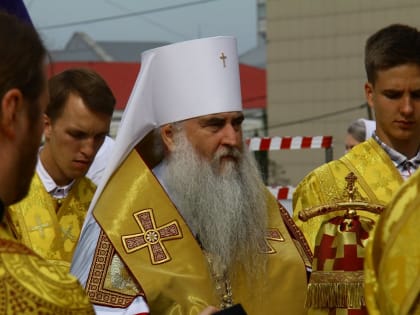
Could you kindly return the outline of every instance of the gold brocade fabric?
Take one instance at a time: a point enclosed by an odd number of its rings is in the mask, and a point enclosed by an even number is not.
[[[127,158],[114,175],[101,196],[94,211],[94,215],[105,233],[101,234],[86,287],[89,297],[96,304],[125,308],[130,302],[130,297],[144,294],[150,308],[151,314],[196,315],[208,305],[219,305],[220,301],[211,278],[206,257],[185,222],[153,175],[134,150]],[[247,283],[245,274],[238,270],[239,276],[230,283],[234,303],[241,303],[248,315],[273,314],[307,314],[304,305],[306,293],[306,272],[304,263],[280,215],[278,204],[274,198],[269,198],[269,217],[270,227],[267,232],[267,273],[254,283]],[[126,265],[129,271],[122,272]],[[115,259],[115,253],[119,255],[120,259]]]
[[[356,184],[358,190],[361,195],[366,201],[377,204],[387,205],[390,201],[394,193],[400,188],[403,183],[403,179],[389,157],[386,153],[373,138],[372,138],[354,147],[344,156],[338,160],[333,161],[323,165],[313,171],[309,174],[300,182],[295,191],[293,197],[293,218],[306,237],[312,251],[314,250],[316,237],[322,223],[338,215],[343,215],[345,211],[339,212],[334,212],[312,218],[306,222],[302,222],[298,217],[298,213],[304,209],[316,206],[330,204],[337,200],[342,194],[343,189],[346,185],[345,177],[352,171],[358,178]],[[376,221],[379,215],[368,212],[363,212],[363,215]]]
[[[11,206],[7,211],[6,222],[9,228],[15,236],[17,240],[34,250],[38,254],[52,263],[63,267],[64,271],[68,272],[75,247],[77,243],[86,213],[96,188],[94,184],[87,178],[83,178],[76,181],[69,192],[68,196],[58,202],[47,192],[37,173],[33,177],[28,195],[20,202]]]
[[[22,314],[34,315],[38,314],[49,315],[81,315],[94,314],[92,306],[83,289],[75,278],[55,266],[50,264],[25,246],[13,240],[6,230],[4,226],[0,226],[0,313],[9,315]]]
[[[367,248],[365,263],[365,292],[367,305],[370,315],[407,315],[420,314],[420,249],[419,240],[420,234],[419,230],[420,214],[420,172],[416,171],[401,188],[397,193],[377,224],[375,232]]]
[[[298,186],[293,197],[294,209],[294,219],[305,235],[314,254],[313,272],[308,289],[308,297],[307,304],[310,308],[307,314],[352,315],[358,315],[367,314],[363,289],[363,264],[365,253],[365,246],[380,214],[358,210],[356,215],[347,218],[345,209],[328,213],[322,212],[306,221],[299,220],[298,215],[301,210],[328,205],[333,205],[345,201],[343,192],[351,172],[357,177],[354,188],[357,193],[357,199],[370,204],[381,205],[387,205],[390,201],[392,196],[403,183],[403,179],[388,156],[373,138],[355,147],[339,160],[333,161],[318,168],[305,177]]]

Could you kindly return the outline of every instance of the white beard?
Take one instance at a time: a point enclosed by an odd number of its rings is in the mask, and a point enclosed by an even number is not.
[[[205,251],[219,258],[221,264],[228,273],[233,277],[238,267],[242,267],[247,275],[261,275],[261,271],[265,270],[266,255],[262,254],[265,244],[265,236],[267,224],[266,190],[253,157],[246,149],[243,153],[233,148],[226,148],[219,150],[213,160],[209,162],[198,155],[187,139],[183,131],[179,131],[175,136],[176,149],[168,158],[164,168],[163,179],[178,209],[192,231],[196,235]],[[221,162],[221,157],[227,154],[233,155],[236,159]]]

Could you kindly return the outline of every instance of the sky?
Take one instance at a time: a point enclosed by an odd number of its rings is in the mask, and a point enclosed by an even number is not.
[[[95,40],[126,41],[151,41],[176,42],[204,37],[223,35],[234,35],[238,41],[238,51],[240,55],[257,46],[257,0],[70,0],[23,0],[35,25],[49,50],[63,49],[74,32],[85,32]]]

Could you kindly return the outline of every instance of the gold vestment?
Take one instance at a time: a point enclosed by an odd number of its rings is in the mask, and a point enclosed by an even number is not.
[[[419,238],[420,234],[418,225],[420,221],[420,172],[416,171],[399,190],[379,220],[374,234],[367,246],[365,264],[365,288],[366,302],[370,315],[420,315],[420,251]]]
[[[365,200],[374,204],[388,205],[394,193],[400,188],[404,181],[402,177],[387,154],[373,138],[370,139],[356,146],[341,158],[330,162],[319,167],[310,173],[300,182],[295,191],[293,197],[293,218],[304,234],[312,251],[314,250],[316,237],[322,223],[338,215],[343,215],[346,211],[330,213],[325,215],[316,216],[305,222],[301,221],[298,217],[299,212],[304,209],[334,203],[342,195],[343,187],[346,187],[345,177],[352,171],[358,178],[356,184],[358,191]],[[380,215],[367,212],[362,214],[376,221]]]
[[[135,295],[144,295],[150,308],[151,314],[196,315],[208,305],[219,305],[220,301],[216,292],[205,254],[183,219],[155,178],[137,153],[133,151],[113,176],[98,202],[93,214],[103,229],[96,249],[86,288],[91,301],[96,304],[123,308],[127,307]],[[269,200],[269,226],[266,244],[267,265],[265,277],[258,278],[255,283],[247,283],[248,276],[238,270],[239,276],[230,284],[234,303],[241,303],[248,315],[273,314],[307,314],[304,305],[307,281],[304,261],[299,250],[303,247],[296,246],[279,211],[279,206],[275,199],[267,192]]]
[[[14,240],[2,223],[0,230],[0,314],[7,314],[11,315],[20,314],[67,315],[75,315],[94,314],[92,306],[85,292],[78,282],[76,278],[62,271],[62,269],[52,265],[25,246]]]
[[[72,258],[88,208],[96,188],[94,184],[87,178],[83,178],[76,180],[66,198],[59,200],[52,197],[46,190],[37,173],[35,173],[27,196],[19,202],[9,207],[6,213],[6,223],[16,239],[50,262],[57,265],[62,266],[64,271],[69,272],[70,265]]]

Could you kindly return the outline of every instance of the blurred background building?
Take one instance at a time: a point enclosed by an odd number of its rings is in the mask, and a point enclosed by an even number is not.
[[[344,152],[344,137],[346,129],[350,122],[359,117],[369,118],[370,113],[365,103],[364,88],[366,77],[364,67],[364,45],[367,37],[379,29],[392,23],[401,23],[420,28],[420,2],[413,0],[403,0],[367,1],[363,0],[341,1],[332,0],[304,1],[266,0],[266,6],[267,88],[268,102],[267,107],[268,135],[333,135],[334,158],[340,157]],[[269,158],[283,172],[282,177],[290,180],[290,184],[295,185],[310,171],[325,161],[325,150],[291,150],[270,153]],[[279,181],[271,171],[269,181],[274,183]]]
[[[151,40],[105,40],[96,34],[111,23],[119,24],[134,34],[150,34],[145,27],[135,28],[130,22],[148,22],[149,27],[154,26],[183,40],[224,34],[228,24],[222,24],[220,19],[211,18],[211,23],[221,27],[217,34],[206,32],[206,22],[197,20],[189,35],[184,27],[182,35],[174,26],[169,27],[165,9],[182,13],[186,19],[192,12],[211,13],[210,5],[222,6],[234,25],[243,14],[243,7],[253,6],[253,13],[245,16],[254,31],[255,45],[249,49],[240,49],[242,90],[246,117],[244,128],[246,137],[331,136],[333,155],[324,149],[281,150],[259,152],[258,157],[268,185],[281,185],[293,188],[309,172],[329,159],[340,157],[344,152],[344,137],[348,124],[356,118],[373,118],[365,102],[364,91],[365,75],[363,58],[364,46],[367,37],[379,29],[391,23],[404,23],[420,28],[420,2],[415,0],[351,1],[323,0],[244,0],[239,3],[234,0],[200,0],[171,3],[158,9],[149,9],[151,2],[144,2],[136,13],[129,9],[129,4],[112,0],[96,1],[110,17],[88,19],[85,7],[91,2],[63,2],[69,11],[73,6],[81,6],[76,14],[81,22],[62,22],[44,8],[47,1],[24,0],[31,15],[36,17],[35,22],[42,34],[47,35],[56,28],[70,32],[70,26],[78,25],[63,48],[50,50],[54,61],[52,73],[70,66],[86,65],[94,68],[108,79],[119,101],[111,132],[116,133],[119,119],[138,72],[141,51],[172,42],[155,37]],[[111,9],[119,9],[123,14],[113,16]],[[246,37],[238,40],[239,47],[243,46]],[[173,22],[178,26],[184,21],[178,19]],[[50,7],[56,4],[50,0]]]

